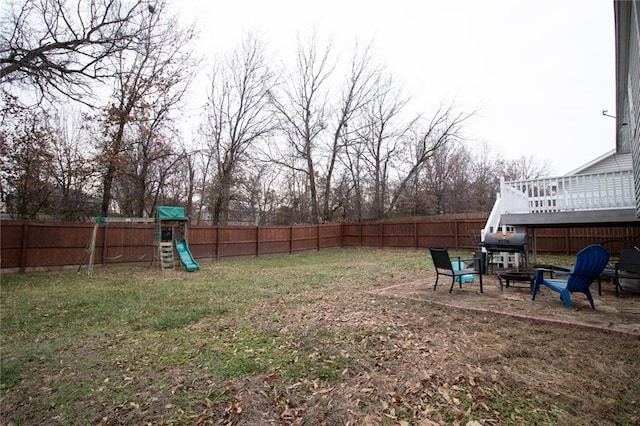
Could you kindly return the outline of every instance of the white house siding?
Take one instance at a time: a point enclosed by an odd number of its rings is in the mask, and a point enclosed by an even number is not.
[[[582,169],[580,169],[580,174],[587,174],[606,173],[632,170],[632,159],[631,154],[614,154],[596,163]]]
[[[627,94],[632,98],[628,101],[633,113],[629,114],[634,118],[632,125],[633,133],[630,140],[634,167],[634,182],[636,198],[636,214],[640,218],[640,27],[639,22],[640,8],[635,0],[632,5],[631,21],[628,48],[629,61],[628,82]]]
[[[625,1],[615,0],[614,5],[616,25],[616,40],[617,50],[616,54],[617,82],[617,113],[618,139],[617,146],[618,152],[631,152],[632,162],[636,210],[636,214],[640,219],[640,8],[637,1]]]
[[[632,131],[632,140],[638,140],[638,133],[640,130],[640,35],[638,21],[638,12],[640,12],[637,6],[636,2],[631,3],[632,11],[631,15],[628,48],[628,58],[627,95],[627,99],[631,112],[630,130]]]
[[[633,159],[634,179],[636,199],[636,214],[640,219],[640,142],[637,138],[633,140],[634,145],[632,151]]]

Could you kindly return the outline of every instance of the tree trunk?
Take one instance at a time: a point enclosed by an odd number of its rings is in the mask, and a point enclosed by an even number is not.
[[[111,199],[112,186],[115,175],[115,167],[110,163],[105,174],[103,181],[103,193],[101,207],[101,217],[107,217],[109,212],[109,207]]]

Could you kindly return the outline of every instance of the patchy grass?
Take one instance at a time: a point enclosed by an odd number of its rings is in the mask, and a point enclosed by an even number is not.
[[[331,250],[295,255],[202,262],[200,272],[161,271],[140,266],[97,269],[92,277],[70,271],[2,276],[0,351],[1,358],[0,415],[1,424],[208,424],[347,424],[465,424],[471,420],[484,424],[629,424],[640,422],[640,370],[638,366],[638,342],[604,334],[515,321],[507,322],[504,318],[447,310],[420,301],[392,300],[374,296],[367,291],[424,278],[432,263],[425,251],[351,249]]]

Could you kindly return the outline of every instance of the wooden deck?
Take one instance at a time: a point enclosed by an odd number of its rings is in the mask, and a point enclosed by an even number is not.
[[[640,224],[640,219],[636,216],[635,207],[636,206],[633,182],[633,172],[629,171],[578,175],[506,182],[502,181],[500,187],[500,195],[492,213],[500,217],[499,222],[503,224],[526,226],[588,224]]]

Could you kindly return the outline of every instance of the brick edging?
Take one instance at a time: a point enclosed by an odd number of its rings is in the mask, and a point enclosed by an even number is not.
[[[568,321],[506,312],[483,308],[466,307],[414,297],[394,294],[383,293],[388,287],[379,291],[368,291],[367,293],[376,296],[381,296],[389,298],[398,298],[421,302],[425,302],[448,308],[453,308],[461,310],[469,311],[480,314],[487,314],[498,315],[523,321],[533,322],[539,324],[549,324],[556,325],[567,328],[576,328],[591,331],[597,331],[622,337],[631,338],[635,340],[640,340],[640,333],[636,332],[614,329],[596,325]],[[389,288],[395,287],[399,287],[396,285]]]

